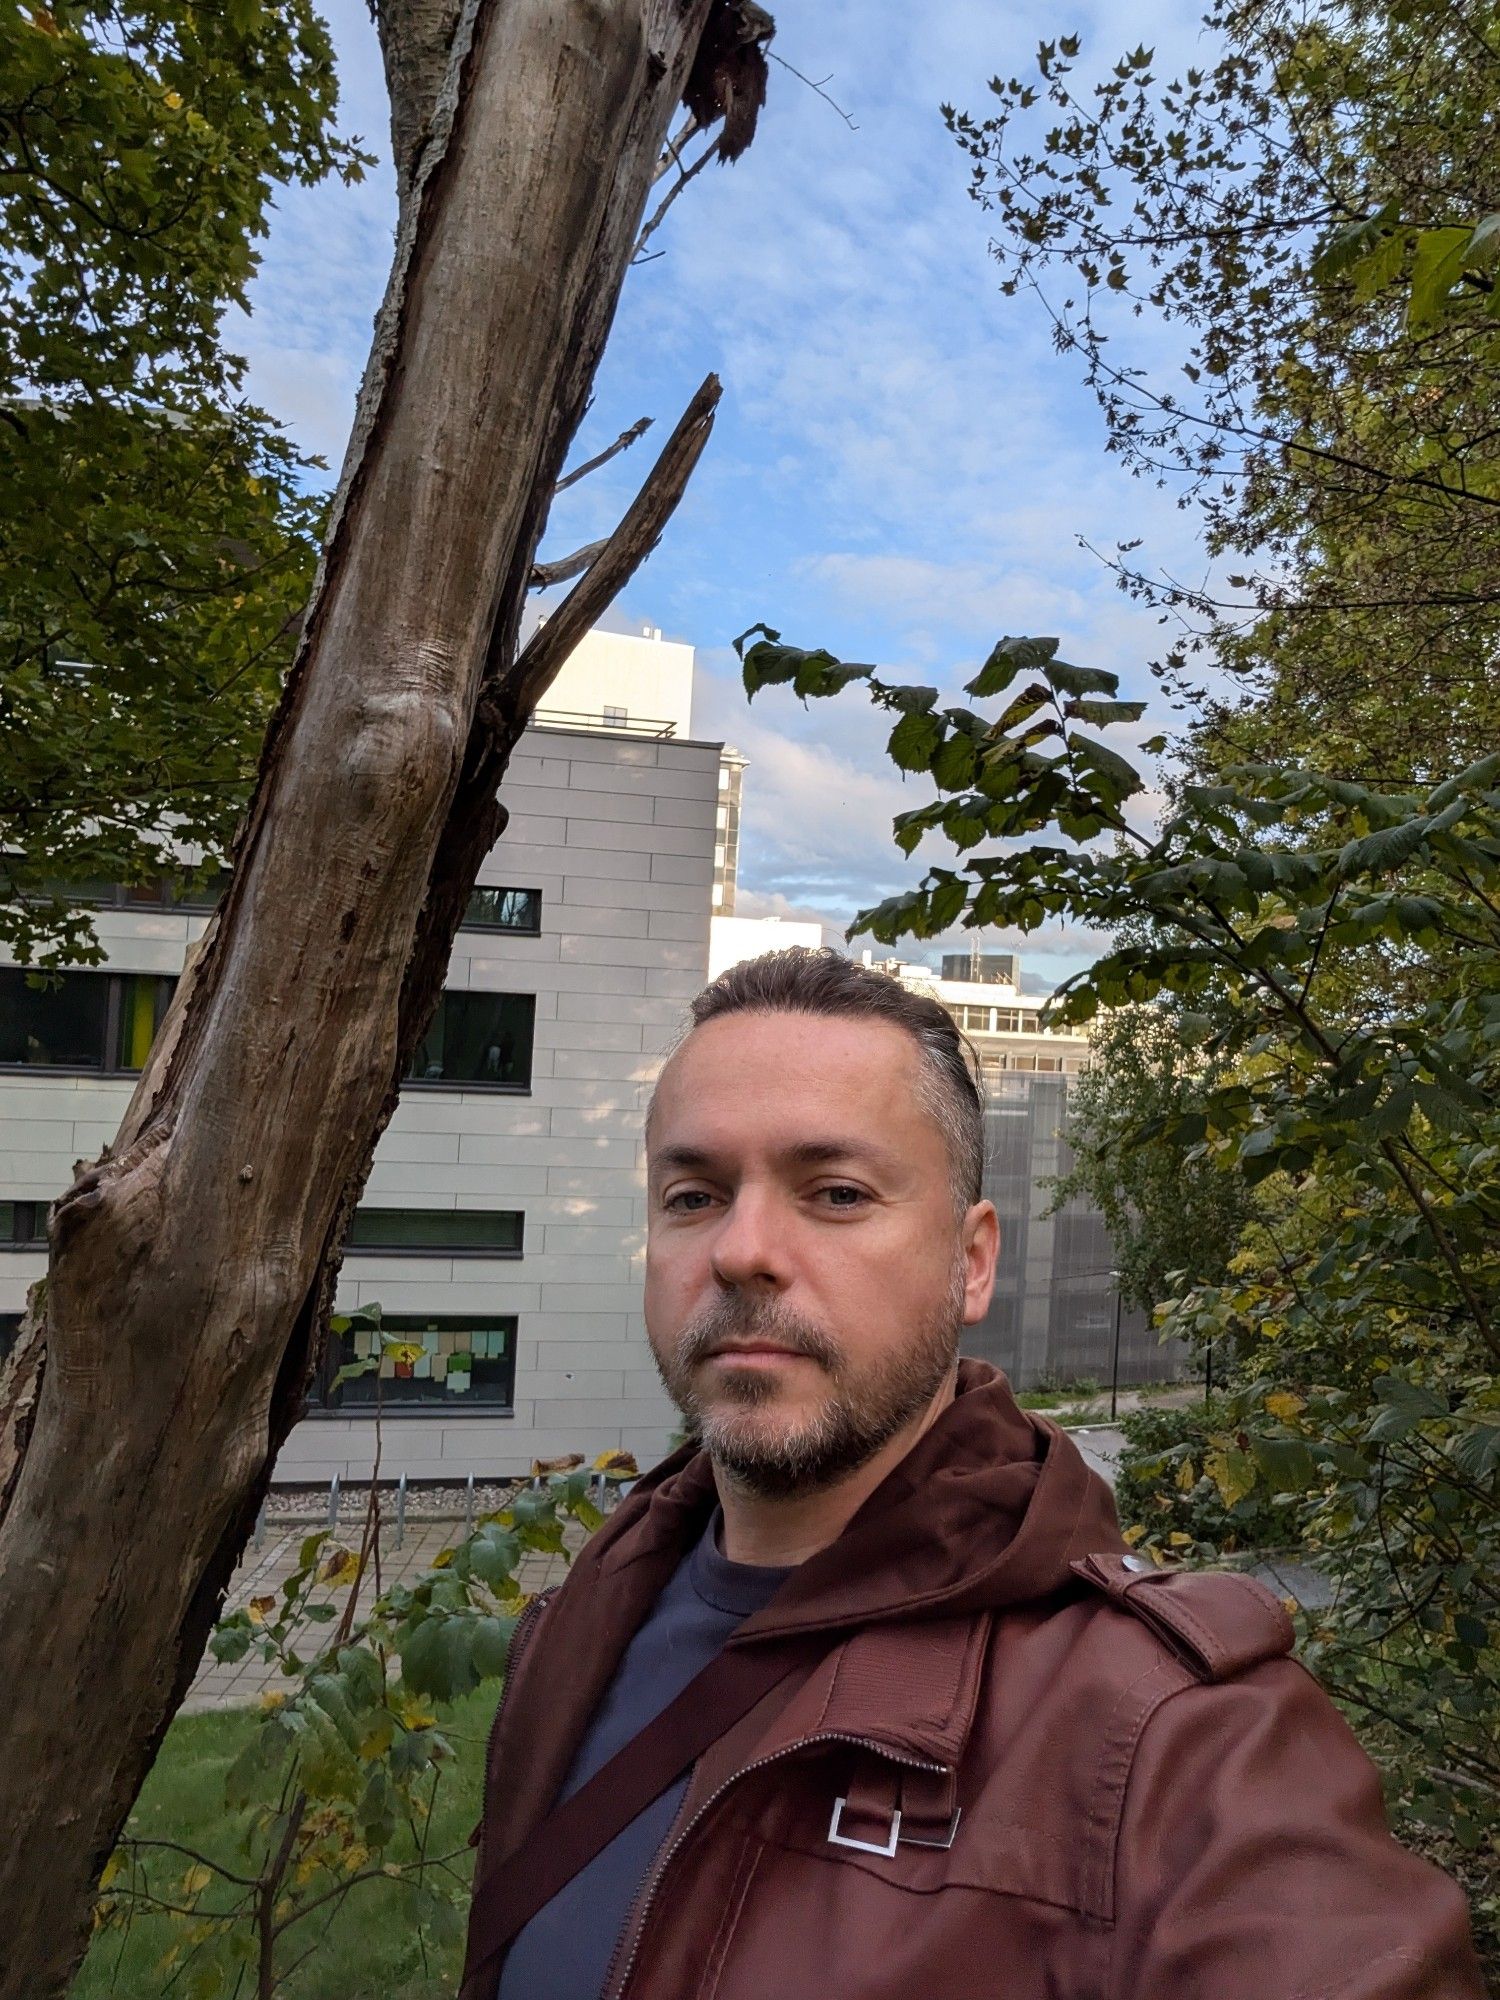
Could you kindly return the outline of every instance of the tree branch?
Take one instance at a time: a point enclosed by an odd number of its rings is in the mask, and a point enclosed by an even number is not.
[[[653,550],[679,502],[711,432],[722,388],[717,376],[710,373],[692,398],[632,505],[557,611],[533,635],[498,692],[506,711],[528,717],[573,649]]]
[[[605,550],[608,538],[602,538],[575,551],[568,556],[552,562],[537,562],[532,566],[528,587],[533,590],[549,588],[580,574]]]
[[[641,231],[636,243],[632,257],[632,263],[643,261],[642,252],[677,197],[708,163],[719,156],[719,140],[714,138],[691,166],[682,171]]]
[[[654,419],[648,416],[640,419],[623,433],[606,449],[557,481],[553,489],[554,497],[563,492],[628,448],[650,428]]]

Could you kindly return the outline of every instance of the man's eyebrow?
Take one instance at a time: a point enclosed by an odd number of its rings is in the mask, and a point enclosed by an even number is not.
[[[896,1163],[896,1154],[874,1143],[854,1138],[830,1137],[825,1139],[809,1139],[792,1144],[781,1151],[780,1157],[795,1166],[813,1166],[848,1161],[865,1161],[873,1165],[889,1166]],[[664,1146],[653,1154],[650,1164],[653,1172],[669,1171],[706,1172],[716,1165],[716,1155],[706,1148],[679,1143]]]
[[[680,1144],[660,1148],[651,1155],[650,1165],[653,1172],[668,1169],[691,1171],[704,1170],[713,1164],[713,1156],[704,1149]]]

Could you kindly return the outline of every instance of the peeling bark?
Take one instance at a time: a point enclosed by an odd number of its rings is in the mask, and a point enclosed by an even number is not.
[[[504,824],[495,788],[557,660],[515,644],[537,541],[598,362],[664,139],[717,0],[403,0],[380,11],[411,32],[386,39],[405,195],[398,248],[312,605],[234,858],[231,888],[181,986],[115,1144],[53,1207],[44,1323],[0,1393],[18,1415],[0,1439],[14,1473],[0,1530],[0,1682],[8,1691],[0,1770],[0,2000],[49,2000],[66,1992],[86,1941],[94,1885],[202,1651],[323,1339],[343,1235],[410,1054],[436,1003],[452,943],[479,864]],[[706,438],[718,384],[700,390],[633,510],[562,608],[602,607],[658,536]],[[446,37],[453,47],[439,87],[430,54]]]

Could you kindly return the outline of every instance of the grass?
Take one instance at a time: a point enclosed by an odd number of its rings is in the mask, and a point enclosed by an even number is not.
[[[373,1881],[357,1884],[336,1910],[313,1954],[277,1988],[279,2000],[452,2000],[463,1948],[423,1949],[399,1884]],[[130,1831],[139,1839],[173,1839],[241,1873],[248,1873],[240,1845],[247,1815],[225,1810],[224,1774],[257,1725],[254,1710],[230,1710],[179,1718],[169,1731],[131,1819]],[[183,1921],[155,1914],[136,1916],[127,1931],[106,1930],[97,1937],[72,1992],[72,2000],[194,2000],[195,1965],[163,1966],[164,1957],[185,1938]],[[437,1792],[428,1851],[440,1854],[461,1846],[478,1816],[484,1744],[497,1695],[493,1684],[439,1710],[439,1723],[457,1753]],[[322,1917],[314,1915],[285,1938],[289,1957],[313,1942]],[[392,1859],[404,1860],[411,1852],[410,1842],[392,1849]],[[254,1981],[246,1975],[238,2000],[249,2000]]]

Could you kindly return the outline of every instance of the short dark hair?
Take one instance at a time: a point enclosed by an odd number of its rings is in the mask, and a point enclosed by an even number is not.
[[[982,1095],[969,1047],[950,1014],[937,1002],[883,972],[851,960],[834,949],[797,946],[761,955],[728,968],[699,993],[691,1006],[691,1029],[733,1013],[788,1013],[841,1018],[883,1020],[907,1033],[918,1046],[923,1103],[944,1133],[950,1159],[954,1197],[960,1212],[981,1199],[984,1156],[984,1111]]]

